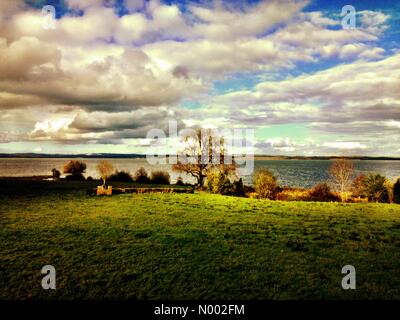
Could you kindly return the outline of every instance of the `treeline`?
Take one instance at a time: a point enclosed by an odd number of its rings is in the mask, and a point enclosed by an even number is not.
[[[363,202],[400,203],[400,178],[395,181],[391,181],[384,176],[375,173],[367,175],[363,174],[356,176],[353,161],[346,159],[338,159],[333,161],[329,171],[330,181],[321,182],[309,189],[281,186],[276,176],[268,169],[257,170],[253,176],[253,186],[244,185],[242,179],[237,177],[235,166],[218,165],[211,167],[204,171],[204,185],[198,183],[198,189],[216,194],[275,200],[294,201],[319,201],[328,202],[332,201],[351,202]],[[170,175],[167,171],[157,170],[148,173],[142,166],[133,175],[126,171],[118,171],[109,161],[100,161],[96,168],[99,175],[103,181],[103,186],[112,182],[134,182],[144,184],[151,184],[167,185],[171,183]],[[85,180],[84,173],[87,167],[84,162],[77,160],[72,160],[64,165],[63,172],[67,176],[63,179],[78,181]],[[52,169],[53,179],[60,179],[62,173],[56,169]],[[185,185],[180,176],[175,184],[179,185]],[[90,176],[86,180],[94,180]]]
[[[142,167],[136,170],[133,176],[130,172],[116,169],[109,161],[101,161],[97,164],[96,169],[100,177],[103,181],[103,186],[105,186],[107,182],[135,182],[144,184],[148,183],[169,185],[171,180],[168,172],[160,170],[156,170],[149,173]],[[61,178],[61,172],[55,168],[52,169],[52,175],[53,179],[63,179],[69,181],[94,181],[93,177],[89,176],[85,179],[84,174],[87,168],[86,163],[78,160],[72,160],[64,165],[62,172],[66,175],[65,178]],[[183,184],[183,179],[178,178],[177,184]]]
[[[280,186],[277,178],[270,170],[266,169],[257,170],[253,176],[253,186],[244,186],[241,179],[237,179],[233,173],[221,169],[213,170],[207,174],[205,185],[205,189],[210,192],[226,195],[245,196],[263,199],[291,201],[316,201],[329,202],[333,201],[350,202],[365,202],[400,203],[400,178],[395,182],[390,180],[379,174],[371,174],[367,175],[363,174],[355,176],[355,168],[353,162],[347,159],[338,159],[333,161],[329,171],[330,181],[322,182],[309,189]]]

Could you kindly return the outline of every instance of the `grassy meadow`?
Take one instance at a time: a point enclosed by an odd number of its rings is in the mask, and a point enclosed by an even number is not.
[[[320,299],[400,299],[400,205],[365,203],[356,204],[272,201],[198,193],[192,194],[127,194],[108,197],[88,196],[86,188],[97,186],[98,182],[2,181],[0,183],[0,299]],[[57,273],[57,290],[42,290],[40,269],[47,264],[55,265]],[[347,264],[355,265],[357,273],[357,290],[343,290],[341,268]]]

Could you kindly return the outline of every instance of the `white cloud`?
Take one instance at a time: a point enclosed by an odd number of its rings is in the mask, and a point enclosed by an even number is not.
[[[261,141],[255,144],[255,147],[260,149],[264,153],[286,152],[292,152],[296,150],[296,145],[292,140],[291,138],[287,137],[276,137],[274,138],[270,138],[263,141]]]
[[[323,143],[323,146],[336,149],[364,149],[368,148],[367,146],[358,142],[342,142],[338,141],[340,142],[329,142]]]
[[[192,3],[183,10],[175,4],[168,5],[159,1],[125,0],[129,14],[119,17],[112,7],[113,1],[91,0],[68,0],[67,5],[74,10],[82,10],[82,15],[76,15],[77,11],[66,15],[56,21],[56,30],[46,30],[42,27],[43,17],[39,9],[30,8],[22,1],[0,1],[0,108],[5,111],[0,120],[3,132],[8,132],[9,139],[41,139],[51,141],[113,141],[142,136],[147,127],[160,125],[168,114],[163,108],[171,110],[188,125],[205,124],[212,126],[260,127],[273,124],[306,123],[311,130],[331,134],[335,131],[358,134],[367,126],[376,134],[380,129],[390,133],[398,129],[399,105],[400,55],[396,53],[385,59],[387,52],[375,44],[387,27],[389,16],[379,12],[360,11],[360,28],[353,30],[341,30],[338,21],[320,12],[301,12],[308,1],[262,1],[255,5],[228,2]],[[229,79],[233,75],[255,73],[265,79],[253,88],[233,90],[229,94],[213,96],[213,81]],[[319,72],[276,80],[275,75],[295,68],[298,62],[316,63],[331,58],[342,60],[345,64]],[[281,152],[296,152],[302,144],[293,142],[291,138],[284,137],[262,142]],[[204,104],[201,108],[189,110],[177,107],[185,98]],[[335,145],[319,145],[319,148],[333,148]],[[357,140],[362,145],[367,145],[363,140]],[[153,115],[147,108],[159,113]]]
[[[286,1],[263,1],[253,7],[245,9],[245,11],[237,11],[227,10],[221,7],[217,7],[209,8],[192,6],[191,10],[196,18],[200,19],[201,23],[195,25],[194,29],[194,33],[208,39],[212,39],[222,41],[230,40],[239,38],[259,35],[267,31],[273,26],[286,21],[292,17],[296,13],[300,11],[307,3],[307,1]]]
[[[361,28],[363,28],[369,32],[375,34],[380,34],[385,31],[388,27],[387,22],[390,17],[390,16],[385,14],[381,12],[375,11],[364,10],[357,13],[360,15],[360,20]]]
[[[103,0],[65,0],[66,3],[69,8],[74,9],[86,9],[90,7],[97,7],[101,6],[104,2]]]

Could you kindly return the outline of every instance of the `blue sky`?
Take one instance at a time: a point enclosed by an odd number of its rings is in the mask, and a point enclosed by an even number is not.
[[[2,1],[0,8],[0,100],[0,152],[92,153],[97,152],[128,153],[145,152],[149,142],[145,135],[153,128],[166,129],[168,119],[176,120],[181,128],[195,126],[222,128],[251,128],[255,130],[255,153],[299,155],[377,155],[400,156],[400,150],[400,76],[400,1],[317,1],[313,0],[251,1],[63,0],[49,1]],[[343,30],[340,14],[343,6],[350,4],[356,9],[356,29]],[[56,12],[55,30],[42,26],[46,18],[41,12],[43,5],[54,5]]]

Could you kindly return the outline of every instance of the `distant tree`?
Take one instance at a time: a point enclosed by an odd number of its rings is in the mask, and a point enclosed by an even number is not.
[[[61,175],[61,172],[55,168],[53,168],[52,171],[52,175],[54,179],[59,179]]]
[[[400,177],[396,182],[393,187],[393,202],[399,204],[400,204]]]
[[[106,181],[109,176],[113,173],[114,169],[113,165],[110,162],[106,161],[101,161],[97,164],[96,169],[100,176],[103,181],[103,188],[106,184]]]
[[[277,179],[273,174],[272,172],[266,169],[260,169],[254,174],[253,178],[253,182],[255,190],[259,198],[275,199],[277,192],[278,188],[278,184]]]
[[[184,172],[194,177],[197,181],[197,186],[203,186],[206,178],[210,169],[218,167],[227,174],[235,173],[236,169],[236,165],[233,158],[230,164],[224,164],[225,157],[224,138],[213,135],[212,131],[199,128],[194,130],[194,135],[188,135],[184,137],[184,147],[181,154],[188,160],[183,162],[180,158],[177,163],[173,165],[173,170],[179,172]],[[215,156],[217,155],[219,156],[219,161]]]
[[[141,183],[149,183],[150,181],[150,179],[146,170],[142,167],[135,172],[135,176],[134,177],[136,182]]]
[[[85,163],[77,160],[72,160],[65,164],[63,169],[63,173],[71,175],[66,177],[67,180],[84,180],[84,178],[82,174],[84,173],[87,167]]]
[[[342,201],[345,200],[343,196],[345,192],[349,190],[352,180],[352,176],[354,172],[354,165],[352,161],[345,159],[339,159],[334,161],[329,170],[329,174],[335,185],[337,185],[342,197]]]

